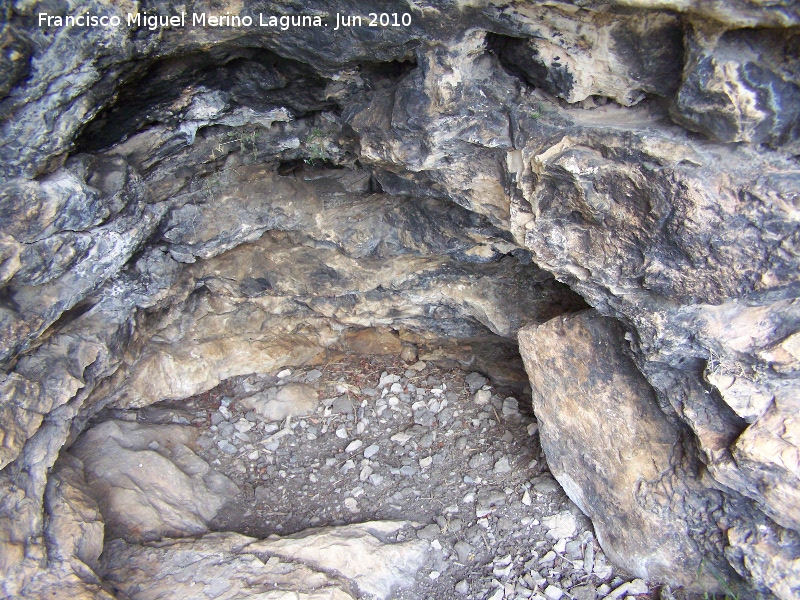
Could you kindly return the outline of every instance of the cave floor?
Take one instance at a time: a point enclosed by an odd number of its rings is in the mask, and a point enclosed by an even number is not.
[[[516,397],[480,375],[393,356],[360,357],[347,354],[328,364],[229,379],[210,391],[176,404],[161,403],[139,411],[138,420],[164,423],[185,420],[200,429],[197,454],[236,483],[241,493],[220,511],[210,527],[217,531],[233,531],[257,538],[295,533],[311,527],[348,524],[376,520],[406,520],[419,523],[415,535],[431,544],[428,563],[392,597],[397,599],[470,598],[656,598],[673,596],[615,570],[605,558],[586,519],[550,475],[538,442],[538,425],[529,410],[530,398]],[[301,390],[313,387],[320,401],[305,414],[279,419],[265,417],[263,407],[246,399],[274,398],[274,391],[291,384]]]

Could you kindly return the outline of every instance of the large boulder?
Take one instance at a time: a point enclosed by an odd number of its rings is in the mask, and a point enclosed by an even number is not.
[[[703,487],[685,446],[684,431],[662,413],[653,390],[624,351],[624,332],[616,322],[592,310],[555,318],[542,325],[525,327],[519,334],[520,348],[531,381],[534,411],[539,422],[541,444],[553,474],[569,496],[593,522],[601,546],[614,562],[641,578],[707,590],[717,588],[716,576],[727,571],[713,513],[721,504],[721,495]]]

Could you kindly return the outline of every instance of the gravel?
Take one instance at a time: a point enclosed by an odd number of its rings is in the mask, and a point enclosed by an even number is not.
[[[529,409],[530,398],[496,386],[485,375],[444,368],[420,361],[410,365],[397,357],[345,357],[336,363],[233,378],[210,391],[179,403],[183,414],[194,414],[193,425],[199,428],[198,451],[205,460],[234,480],[243,493],[220,512],[211,526],[218,531],[235,531],[255,537],[292,534],[311,527],[377,520],[410,520],[423,524],[416,535],[431,544],[429,565],[418,573],[415,587],[395,593],[395,600],[532,598],[538,600],[617,598],[658,598],[657,588],[612,568],[593,534],[591,525],[548,472],[539,444],[538,427]],[[275,388],[298,383],[314,387],[319,398],[318,406],[306,414],[274,422],[247,408],[247,398],[278,393]],[[407,349],[405,359],[417,360]]]

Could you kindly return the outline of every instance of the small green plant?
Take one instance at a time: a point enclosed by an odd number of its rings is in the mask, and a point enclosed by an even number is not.
[[[257,140],[258,130],[253,130],[250,134],[236,131],[230,131],[226,132],[227,141],[219,141],[216,147],[212,148],[211,155],[211,161],[217,160],[218,154],[222,156],[225,151],[225,147],[232,144],[239,144],[240,150],[243,154],[252,149],[254,159],[257,158]]]
[[[706,364],[706,370],[709,375],[727,375],[738,378],[744,378],[756,383],[762,383],[767,376],[766,368],[762,365],[751,365],[747,367],[738,361],[724,362],[714,350],[709,350],[709,357]]]
[[[718,582],[724,596],[720,596],[717,594],[710,594],[707,592],[704,593],[704,600],[740,600],[738,593],[733,590],[730,584],[718,571],[714,566],[706,562],[704,558],[702,558],[697,573],[698,579],[701,572],[704,570],[712,575]]]
[[[330,158],[328,153],[324,145],[324,133],[319,127],[313,127],[310,131],[304,143],[308,156],[304,159],[307,164],[317,160],[325,160]]]

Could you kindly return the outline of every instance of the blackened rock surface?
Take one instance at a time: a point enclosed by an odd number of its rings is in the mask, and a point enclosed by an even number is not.
[[[698,26],[687,35],[688,56],[683,82],[672,107],[673,119],[686,127],[723,142],[747,142],[797,148],[800,134],[800,33],[796,28],[785,30],[766,29],[752,30],[716,31]]]
[[[162,31],[40,29],[35,15],[51,3],[18,2],[8,8],[0,70],[0,350],[2,369],[0,509],[2,592],[10,596],[34,595],[60,579],[98,590],[68,559],[47,564],[45,487],[61,447],[71,442],[96,410],[140,385],[146,401],[201,390],[231,371],[275,365],[275,360],[307,361],[339,343],[348,328],[395,327],[410,338],[486,339],[490,333],[513,336],[520,327],[582,305],[541,268],[579,292],[594,308],[625,323],[633,357],[672,425],[689,428],[709,474],[704,483],[725,495],[718,530],[728,538],[724,556],[756,588],[789,598],[799,594],[793,575],[798,508],[796,401],[798,376],[798,179],[795,125],[798,5],[789,1],[621,2],[518,3],[464,7],[391,3],[383,9],[413,15],[410,28],[249,30],[200,28]],[[531,86],[508,72],[487,45],[488,33],[551,52]],[[223,1],[213,6],[221,13],[297,13],[294,4]],[[374,5],[304,3],[305,13],[370,13]],[[673,118],[701,136],[676,125],[664,108],[683,67],[683,86],[673,99]],[[90,1],[82,9],[124,15],[125,6]],[[164,1],[148,7],[167,14],[186,4]],[[591,61],[579,43],[581,33],[603,64]],[[587,97],[572,104],[552,95],[579,92]],[[677,48],[678,29],[684,28],[687,63]],[[557,71],[575,79],[568,87],[553,76]],[[377,213],[362,223],[360,207]],[[304,270],[295,280],[291,260]],[[703,83],[700,66],[714,77]],[[198,1],[186,10],[208,10]]]

